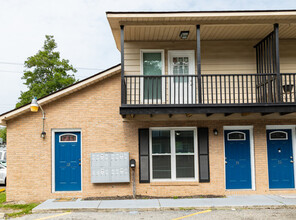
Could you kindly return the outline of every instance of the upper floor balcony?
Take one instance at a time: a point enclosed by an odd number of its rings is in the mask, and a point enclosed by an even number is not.
[[[171,75],[132,75],[124,76],[124,101],[123,105],[147,107],[151,106],[164,105],[172,106],[176,107],[181,106],[192,105],[199,107],[202,105],[209,105],[220,106],[224,105],[233,106],[245,104],[250,105],[287,104],[296,103],[295,79],[296,73],[280,73],[279,79],[277,74],[269,73],[265,73],[259,74],[255,73],[253,74],[202,74],[200,80],[198,76],[193,74]]]
[[[121,52],[121,64],[122,68],[121,83],[121,104],[120,111],[121,115],[152,114],[198,114],[203,113],[209,115],[216,113],[230,114],[235,113],[258,113],[265,114],[277,112],[284,114],[296,112],[296,12],[281,11],[277,12],[229,12],[163,13],[145,13],[123,14],[109,13],[108,17],[117,45]]]

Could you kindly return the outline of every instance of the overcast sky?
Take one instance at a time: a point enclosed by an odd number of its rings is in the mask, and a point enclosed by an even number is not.
[[[34,55],[38,50],[42,48],[46,35],[53,35],[57,43],[62,58],[68,59],[73,66],[77,69],[76,78],[82,79],[114,65],[120,63],[120,54],[116,47],[109,25],[106,18],[105,11],[168,11],[219,10],[288,9],[296,9],[296,0],[286,0],[282,1],[276,0],[236,0],[155,0],[62,0],[0,0],[0,114],[5,112],[14,108],[21,91],[27,90],[21,79],[24,69],[23,64],[27,57]]]

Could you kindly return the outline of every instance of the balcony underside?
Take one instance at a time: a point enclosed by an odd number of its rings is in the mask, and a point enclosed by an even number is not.
[[[184,105],[180,104],[176,105],[164,105],[166,104],[158,105],[122,105],[120,108],[120,114],[123,115],[151,114],[209,114],[222,113],[226,114],[239,113],[260,113],[264,114],[275,113],[286,114],[296,112],[296,103],[274,103],[270,104],[225,104],[227,105],[221,104],[188,104]]]

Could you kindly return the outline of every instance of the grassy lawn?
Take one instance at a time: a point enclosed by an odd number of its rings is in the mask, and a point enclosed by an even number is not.
[[[15,212],[5,214],[7,215],[5,216],[11,217],[15,217],[31,213],[32,209],[38,205],[37,203],[21,204],[2,204],[6,202],[6,194],[5,192],[1,192],[0,195],[0,208],[2,209],[6,209],[15,210]]]

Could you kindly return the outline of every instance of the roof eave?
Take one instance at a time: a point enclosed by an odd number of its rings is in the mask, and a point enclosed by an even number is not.
[[[114,75],[118,73],[120,73],[121,67],[120,63],[117,65],[112,67],[96,74],[83,80],[78,82],[58,91],[39,99],[38,102],[40,105],[44,105],[56,100],[60,98],[75,92],[95,83]],[[17,108],[7,112],[0,115],[0,125],[6,125],[6,121],[7,121],[20,115],[30,111],[30,104],[27,104],[19,108]]]

